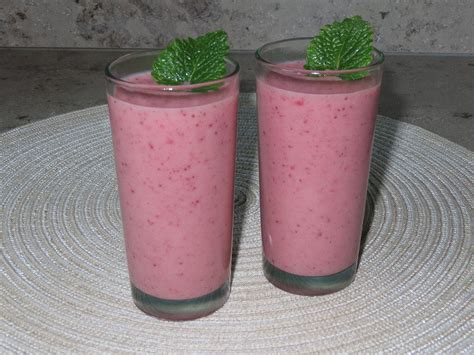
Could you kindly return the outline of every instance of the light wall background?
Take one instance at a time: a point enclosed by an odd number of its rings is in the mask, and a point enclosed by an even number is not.
[[[372,23],[377,34],[376,46],[385,51],[396,52],[474,53],[474,0],[241,0],[38,0],[0,0],[0,46],[15,47],[76,47],[99,48],[137,48],[164,47],[173,37],[194,36],[220,27],[229,33],[232,49],[254,49],[268,41],[301,36],[313,36],[322,25],[349,16],[359,14]]]

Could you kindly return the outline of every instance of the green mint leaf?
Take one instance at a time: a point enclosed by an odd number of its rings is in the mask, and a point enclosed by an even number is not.
[[[153,78],[157,83],[166,85],[195,84],[220,79],[225,76],[226,72],[225,57],[229,54],[228,38],[227,33],[221,30],[217,30],[196,38],[175,39],[158,55],[153,64],[152,73]]]
[[[360,71],[362,72],[348,73],[338,75],[341,79],[346,80],[356,80],[361,79],[368,75],[368,72],[364,71]]]
[[[373,31],[369,23],[365,21],[359,16],[355,16],[332,24],[322,27],[319,34],[312,39],[307,49],[306,63],[304,67],[308,70],[339,70],[360,68],[368,66],[372,61],[373,39]],[[368,74],[364,72],[340,75],[341,79],[350,80],[360,79]]]

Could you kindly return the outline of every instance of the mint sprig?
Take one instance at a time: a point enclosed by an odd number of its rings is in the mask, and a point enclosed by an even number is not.
[[[152,76],[157,83],[165,85],[196,84],[220,79],[224,77],[226,73],[225,57],[229,54],[228,37],[226,31],[218,30],[196,38],[175,39],[158,55],[153,64],[152,72]]]
[[[373,30],[369,23],[365,21],[359,16],[354,16],[332,24],[322,27],[319,34],[312,39],[307,49],[306,63],[304,67],[308,70],[340,70],[361,68],[370,65],[372,60],[373,40]],[[352,73],[340,75],[341,79],[350,80],[360,79],[368,74],[365,72]]]

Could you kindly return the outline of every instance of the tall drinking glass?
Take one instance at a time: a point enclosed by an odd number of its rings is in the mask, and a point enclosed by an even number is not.
[[[126,55],[109,64],[106,69],[107,91],[124,236],[132,293],[135,304],[145,312],[158,317],[174,320],[192,319],[209,314],[223,305],[229,294],[233,217],[233,201],[237,108],[239,89],[239,65],[230,59],[226,60],[227,74],[223,79],[200,84],[171,86],[159,85],[153,81],[150,72],[154,59],[160,52],[147,52]]]
[[[366,68],[337,71],[307,71],[303,67],[310,38],[297,38],[267,44],[257,50],[257,90],[259,137],[261,220],[264,254],[264,271],[268,280],[278,287],[293,293],[307,295],[318,295],[334,292],[345,287],[351,283],[356,272],[363,219],[374,130],[382,73],[383,54],[374,49],[372,63]],[[359,80],[347,80],[356,76]]]

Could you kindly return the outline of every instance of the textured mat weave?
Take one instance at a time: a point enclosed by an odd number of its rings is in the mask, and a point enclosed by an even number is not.
[[[346,351],[431,352],[435,351],[474,352],[472,328],[472,233],[471,229],[473,154],[468,150],[417,127],[382,117],[378,119],[369,191],[366,224],[367,236],[356,280],[350,287],[333,295],[311,298],[291,295],[272,287],[264,278],[261,267],[261,246],[259,230],[258,187],[254,94],[241,97],[236,204],[235,266],[231,296],[226,305],[212,316],[197,321],[176,323],[156,320],[141,313],[132,303],[122,241],[118,200],[106,106],[100,106],[47,119],[0,135],[0,208],[1,268],[0,350],[21,352],[94,351],[151,352],[168,351],[272,353],[281,352]]]

